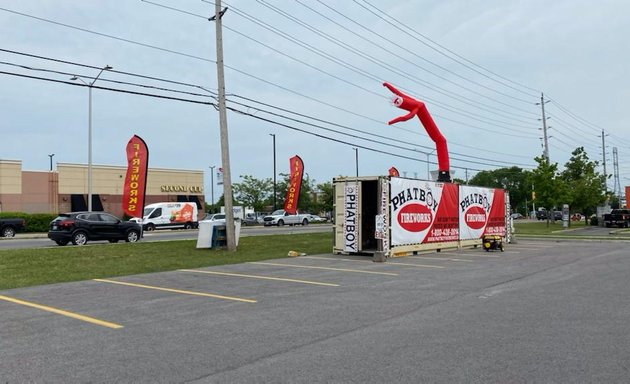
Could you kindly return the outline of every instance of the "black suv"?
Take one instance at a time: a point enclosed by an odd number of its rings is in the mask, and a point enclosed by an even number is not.
[[[73,212],[61,214],[50,223],[48,237],[59,245],[64,246],[70,242],[76,245],[82,245],[86,244],[88,240],[107,240],[113,244],[121,240],[128,242],[135,242],[139,240],[141,233],[141,228],[140,224],[129,221],[125,222],[110,214],[102,212]]]

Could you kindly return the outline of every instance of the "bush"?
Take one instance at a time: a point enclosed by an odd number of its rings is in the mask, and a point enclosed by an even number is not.
[[[592,216],[590,219],[589,224],[593,226],[597,226],[598,224],[598,217],[596,216]]]
[[[47,232],[49,228],[50,222],[58,216],[55,214],[31,214],[19,212],[4,212],[0,214],[0,218],[23,218],[26,222],[26,228],[25,232]]]

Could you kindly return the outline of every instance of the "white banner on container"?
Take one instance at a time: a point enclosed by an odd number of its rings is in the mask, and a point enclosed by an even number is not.
[[[461,185],[459,195],[460,240],[480,239],[484,234],[505,235],[505,211],[503,190],[489,188],[466,186]]]
[[[358,220],[359,206],[359,184],[355,182],[349,182],[344,184],[344,218],[343,227],[344,249],[345,252],[359,252],[359,224]]]
[[[437,211],[441,198],[443,184],[433,182],[392,177],[390,183],[390,200],[391,234],[391,246],[410,244],[418,244],[422,243],[432,226],[437,216]]]

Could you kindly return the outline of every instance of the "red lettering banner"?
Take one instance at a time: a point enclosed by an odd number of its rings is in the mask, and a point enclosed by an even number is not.
[[[289,159],[290,165],[290,176],[285,199],[284,210],[290,214],[297,214],[297,208],[304,168],[303,161],[299,156],[296,155]]]
[[[148,160],[149,154],[147,146],[143,139],[135,134],[129,141],[126,148],[128,166],[124,186],[122,202],[123,210],[128,216],[142,218],[146,188],[146,181],[148,166]]]

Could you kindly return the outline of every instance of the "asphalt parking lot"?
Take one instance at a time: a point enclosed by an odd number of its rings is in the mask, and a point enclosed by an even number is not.
[[[94,383],[290,383],[477,382],[481,383],[560,382],[627,382],[630,375],[630,308],[628,304],[630,263],[629,242],[520,240],[501,253],[476,249],[425,254],[374,263],[369,258],[324,254],[235,265],[86,281],[0,291],[0,382]]]

